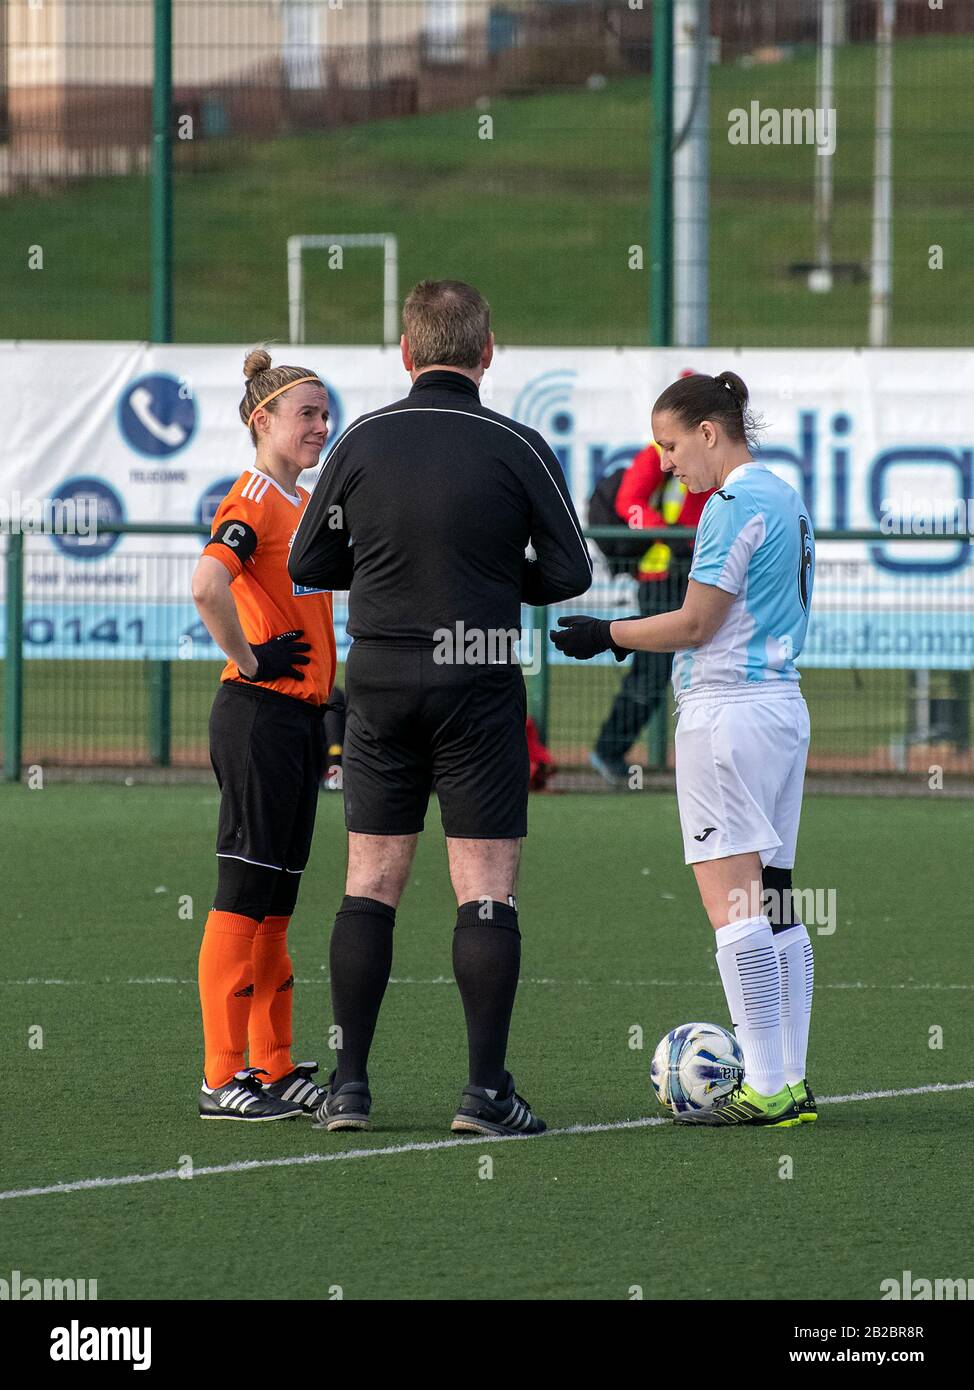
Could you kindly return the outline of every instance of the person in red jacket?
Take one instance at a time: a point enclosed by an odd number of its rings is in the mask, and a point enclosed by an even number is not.
[[[636,651],[589,758],[592,766],[612,785],[624,784],[628,776],[627,755],[664,697],[672,666],[672,653]],[[691,494],[672,474],[664,473],[656,444],[652,442],[633,459],[620,484],[614,505],[619,519],[635,530],[670,526],[695,528],[710,493]],[[680,608],[686,590],[693,548],[692,540],[674,538],[671,542],[652,541],[637,563],[639,616],[644,617]]]

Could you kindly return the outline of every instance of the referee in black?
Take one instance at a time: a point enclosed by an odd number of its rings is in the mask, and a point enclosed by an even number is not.
[[[369,1129],[368,1056],[391,967],[394,922],[433,788],[437,792],[457,907],[452,964],[468,1024],[469,1080],[451,1127],[456,1131],[489,1134],[540,1133],[545,1127],[517,1093],[504,1061],[520,963],[520,935],[514,894],[521,840],[527,833],[528,768],[525,685],[516,650],[522,602],[542,606],[582,594],[591,586],[592,564],[560,465],[540,433],[482,406],[477,388],[494,355],[488,304],[476,289],[460,281],[423,281],[411,291],[403,308],[402,361],[414,384],[406,397],[354,421],[334,445],[294,538],[287,569],[296,585],[350,591],[348,631],[353,640],[346,667],[347,725],[343,756],[345,814],[349,837],[346,892],[329,944],[333,1016],[342,1043],[317,1122],[328,1130]]]

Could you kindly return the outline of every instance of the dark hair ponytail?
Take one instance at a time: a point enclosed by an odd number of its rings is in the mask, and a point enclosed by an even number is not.
[[[757,432],[761,427],[760,422],[750,411],[748,388],[740,376],[730,371],[725,371],[714,377],[704,374],[694,374],[681,378],[665,389],[654,404],[653,413],[671,412],[688,428],[695,428],[706,419],[721,423],[732,443],[747,443],[752,450],[757,448]]]

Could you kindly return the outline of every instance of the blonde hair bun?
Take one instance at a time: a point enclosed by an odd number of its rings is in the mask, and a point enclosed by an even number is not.
[[[271,368],[271,357],[264,348],[258,348],[249,352],[245,359],[243,371],[246,380],[250,381],[257,375]]]

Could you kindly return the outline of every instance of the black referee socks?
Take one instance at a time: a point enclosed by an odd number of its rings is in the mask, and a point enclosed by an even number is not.
[[[341,1047],[337,1050],[336,1088],[351,1081],[367,1081],[367,1063],[380,1007],[391,971],[393,932],[397,910],[376,900],[345,895],[336,917],[330,941],[330,966],[333,1021],[340,1029]]]
[[[453,966],[466,1017],[469,1054],[469,1084],[491,1090],[502,1090],[507,1084],[505,1061],[510,1022],[519,975],[521,941],[516,908],[509,904],[483,899],[464,903],[458,909],[453,941]]]
[[[520,970],[520,936],[517,910],[507,902],[475,900],[459,906],[453,941],[453,967],[465,1013],[470,1061],[469,1084],[500,1091],[507,1083],[505,1064],[509,1027]],[[366,1081],[368,1057],[380,1008],[391,971],[395,910],[377,900],[345,896],[335,919],[330,946],[330,962],[333,1021],[341,1030],[341,1047],[337,1052],[335,1088],[352,1081]]]

